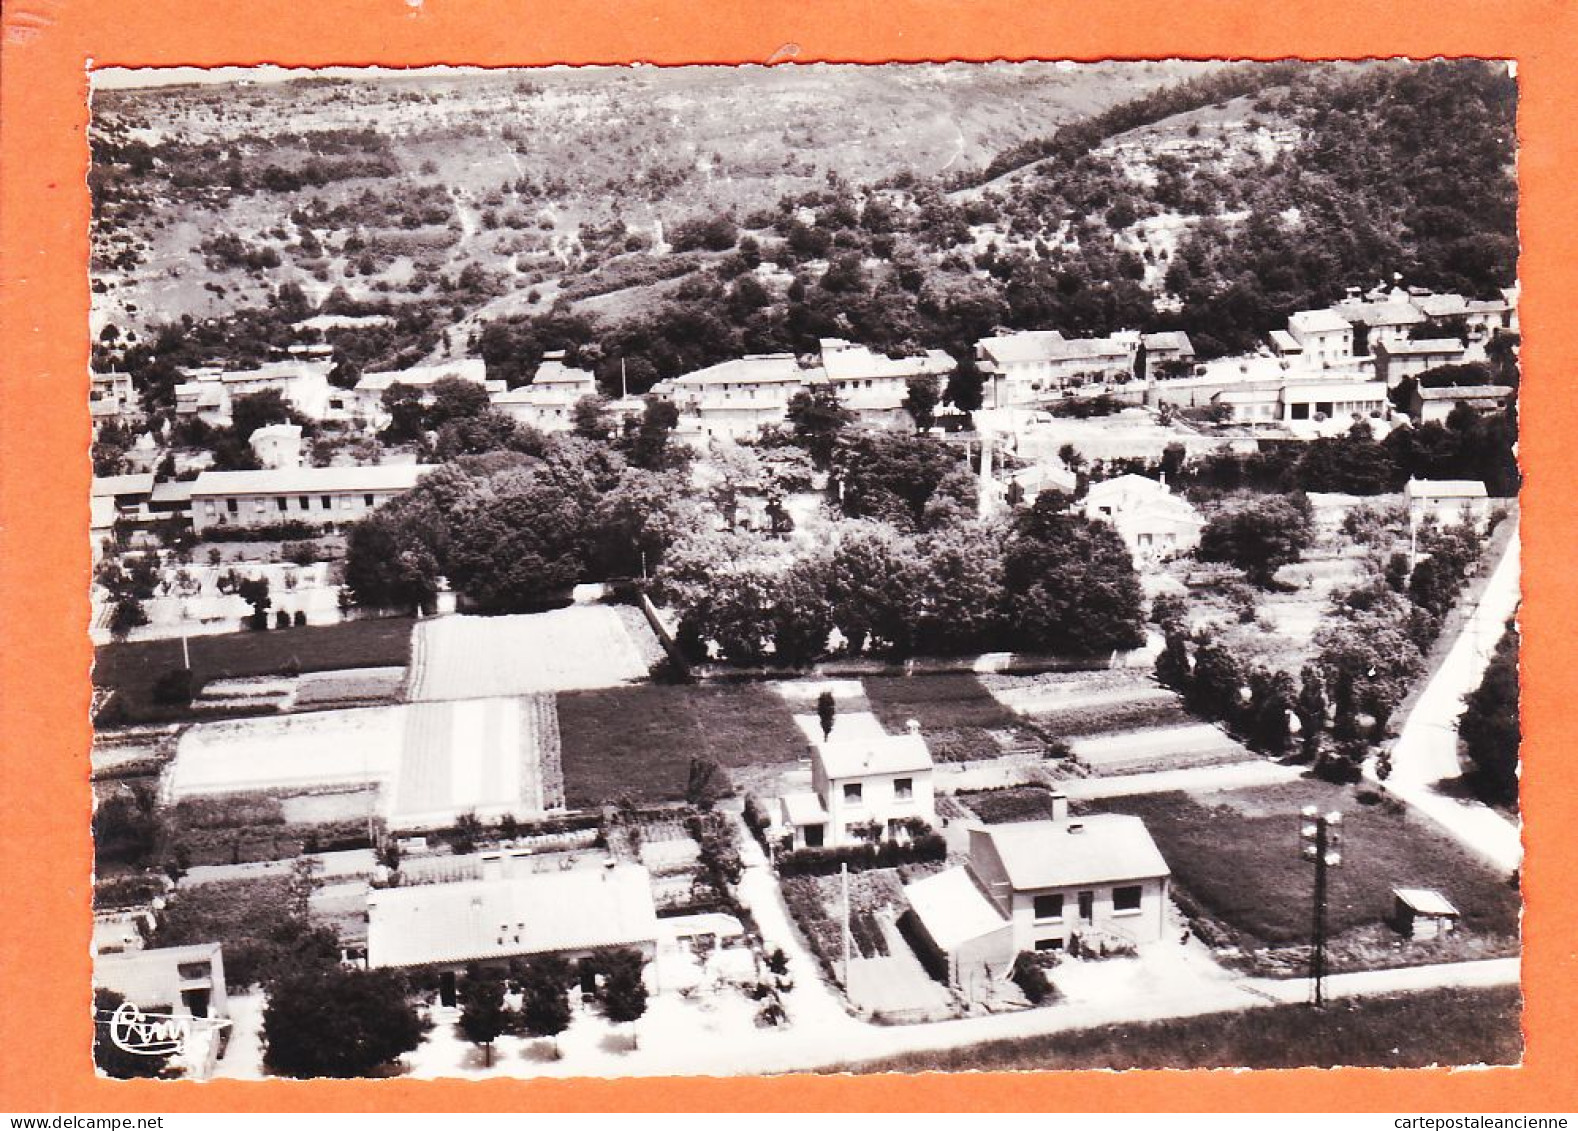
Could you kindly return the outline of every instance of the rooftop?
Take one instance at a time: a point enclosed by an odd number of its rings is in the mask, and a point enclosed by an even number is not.
[[[824,743],[813,748],[813,757],[819,759],[828,777],[837,780],[875,774],[900,773],[933,768],[933,759],[923,738],[918,733],[864,738],[850,741]]]
[[[1352,322],[1362,322],[1371,327],[1389,325],[1413,325],[1426,321],[1426,316],[1412,303],[1399,301],[1366,302],[1347,300],[1336,304],[1334,309],[1346,319]]]
[[[1472,480],[1425,480],[1411,479],[1405,486],[1405,496],[1409,498],[1487,498],[1487,490],[1483,482]]]
[[[1448,317],[1464,313],[1467,301],[1459,294],[1427,294],[1414,297],[1411,302],[1428,317],[1437,318]]]
[[[982,339],[977,346],[996,363],[1013,363],[1074,360],[1085,358],[1121,357],[1129,353],[1127,346],[1109,339],[1066,339],[1060,332],[1054,330],[1022,331]]]
[[[1416,912],[1429,915],[1458,916],[1460,912],[1440,892],[1433,889],[1409,888],[1393,888],[1395,897]]]
[[[534,874],[508,879],[429,884],[372,891],[368,897],[368,960],[371,967],[405,967],[457,963],[502,957],[654,943],[659,933],[648,871],[634,864]]]
[[[312,493],[319,492],[408,490],[414,486],[422,475],[435,469],[434,465],[410,464],[315,468],[308,467],[247,471],[205,471],[193,482],[191,496]]]
[[[1097,884],[1170,875],[1170,869],[1139,816],[1102,814],[1064,821],[1043,820],[986,826],[983,831],[995,848],[1016,891],[1086,884]]]
[[[821,339],[821,352],[823,368],[830,379],[839,380],[878,378],[903,378],[916,375],[930,374],[941,375],[953,370],[956,364],[950,356],[941,350],[929,350],[924,355],[907,357],[890,357],[876,352],[863,345],[852,345],[839,339]]]
[[[1296,312],[1288,318],[1289,331],[1310,333],[1341,332],[1351,329],[1350,323],[1335,311],[1328,308]]]
[[[1513,390],[1507,386],[1446,386],[1442,387],[1418,388],[1417,395],[1423,401],[1445,401],[1500,400],[1509,397]]]
[[[1390,356],[1408,356],[1438,354],[1460,354],[1464,352],[1464,346],[1459,339],[1450,337],[1409,340],[1391,344],[1377,343],[1375,348],[1378,352],[1383,350]]]
[[[794,354],[782,353],[778,354],[756,354],[730,360],[675,378],[673,383],[677,385],[802,383],[814,380],[821,376],[820,370],[803,370]]]
[[[364,374],[357,383],[357,390],[364,391],[381,392],[396,382],[405,386],[425,388],[448,376],[482,384],[486,381],[486,366],[482,360],[467,358],[432,365],[409,368],[404,370],[370,373]]]
[[[982,892],[965,867],[954,867],[906,885],[904,891],[911,907],[933,941],[945,951],[952,951],[965,942],[1008,927],[1009,922]]]
[[[92,478],[91,496],[113,496],[137,494],[150,494],[154,488],[155,474],[150,472]]]

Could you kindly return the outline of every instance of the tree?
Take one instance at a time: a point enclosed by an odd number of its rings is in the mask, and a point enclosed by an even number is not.
[[[256,630],[267,629],[267,614],[271,604],[269,580],[265,577],[244,579],[236,586],[236,594],[251,607],[252,612],[248,620],[249,626]]]
[[[912,376],[906,382],[907,393],[902,406],[911,417],[918,432],[927,432],[935,423],[935,411],[940,401],[941,385],[938,376],[929,373]]]
[[[839,447],[833,464],[846,516],[858,518],[876,518],[904,529],[932,529],[944,515],[936,510],[928,517],[928,509],[946,500],[957,510],[974,504],[975,482],[960,453],[932,435],[882,432],[855,436]]]
[[[101,987],[94,990],[93,999],[94,1021],[94,1063],[101,1072],[115,1079],[157,1078],[167,1069],[170,1053],[151,1055],[129,1052],[116,1042],[113,1035],[114,1023],[117,1012],[127,999],[113,990]],[[161,1012],[170,1009],[174,1003],[153,1003],[147,1008],[162,1007]]]
[[[645,399],[643,410],[639,418],[626,421],[622,448],[631,465],[651,471],[660,471],[675,466],[676,451],[671,444],[671,436],[679,421],[679,410],[672,400],[649,394]]]
[[[1025,648],[1088,655],[1137,647],[1144,643],[1144,599],[1132,559],[1120,536],[1108,525],[1065,510],[1066,500],[1049,491],[1017,514],[1003,560],[1007,623],[1016,640]]]
[[[912,611],[907,596],[912,590],[911,582],[918,550],[916,546],[884,523],[846,523],[827,563],[827,594],[833,623],[846,640],[848,649],[857,654],[875,639],[904,654],[912,644]]]
[[[300,1078],[321,1077],[345,1078],[372,1075],[398,1057],[417,1048],[427,1028],[406,995],[403,979],[387,971],[346,969],[333,964],[289,973],[271,985],[263,1023],[264,1064],[273,1073]]]
[[[613,1024],[632,1024],[646,1013],[648,993],[643,976],[644,962],[640,952],[626,949],[612,952],[602,956],[603,978],[599,996],[604,1016]],[[636,1041],[632,1033],[632,1045]]]
[[[824,469],[829,467],[840,435],[856,418],[855,414],[841,403],[835,387],[830,384],[819,384],[795,393],[788,405],[787,414],[796,442],[806,449],[817,467]]]
[[[1189,658],[1184,638],[1180,631],[1171,630],[1166,632],[1164,647],[1158,656],[1155,667],[1155,677],[1160,685],[1183,693],[1188,687],[1191,674]]]
[[[578,490],[545,472],[507,471],[489,478],[488,489],[462,497],[451,520],[447,572],[455,587],[484,611],[499,613],[530,611],[569,590],[580,578],[583,568],[585,524],[588,503]]]
[[[405,524],[403,511],[394,507],[383,507],[351,526],[347,536],[344,582],[357,604],[369,607],[386,607],[413,610],[429,608],[436,598],[440,568],[430,546]]]
[[[1277,570],[1300,559],[1313,537],[1310,507],[1307,498],[1300,494],[1289,497],[1261,499],[1252,505],[1225,512],[1211,519],[1202,530],[1198,553],[1201,560],[1227,562],[1243,569],[1251,580],[1262,587],[1269,587]]]
[[[820,725],[825,741],[829,739],[833,730],[836,716],[836,700],[832,690],[823,690],[819,695],[817,701],[817,712]]]
[[[615,425],[613,415],[609,410],[607,398],[594,394],[580,398],[571,409],[572,428],[575,435],[594,442],[604,443],[612,436]]]
[[[1299,693],[1294,709],[1299,720],[1302,746],[1305,754],[1312,757],[1318,752],[1321,735],[1327,724],[1327,702],[1324,682],[1318,665],[1306,664],[1302,669]]]
[[[389,443],[413,442],[422,438],[426,415],[422,390],[396,381],[387,386],[381,395],[381,404],[390,421],[379,437]]]
[[[833,626],[831,607],[827,596],[826,568],[823,562],[815,558],[807,558],[795,563],[779,580],[770,613],[769,631],[778,662],[796,667],[808,666],[825,652],[829,635]]]
[[[1239,661],[1219,642],[1208,638],[1195,648],[1193,675],[1185,700],[1190,710],[1204,718],[1234,723],[1242,710],[1244,678]]]
[[[461,993],[462,1012],[459,1021],[459,1028],[467,1041],[484,1049],[486,1067],[492,1067],[493,1044],[506,1029],[507,1013],[504,1004],[504,983],[496,978],[486,976],[481,970],[468,971]]]
[[[1516,806],[1518,800],[1519,782],[1518,772],[1520,743],[1518,666],[1519,638],[1515,627],[1510,626],[1499,643],[1479,686],[1466,697],[1457,728],[1465,753],[1476,769],[1472,779],[1480,793],[1491,803]]]
[[[711,810],[718,800],[733,795],[734,789],[727,773],[715,759],[704,757],[692,757],[690,761],[685,796],[687,804],[702,810]]]
[[[145,626],[150,622],[142,602],[132,595],[126,595],[117,599],[112,608],[109,626],[112,636],[119,641],[125,639],[134,628]]]
[[[278,389],[269,388],[233,398],[231,408],[231,432],[242,441],[246,441],[258,428],[274,424],[303,423],[303,419]]]
[[[491,407],[488,393],[482,384],[459,377],[449,376],[435,381],[431,388],[431,404],[426,408],[425,423],[428,430],[436,431],[453,422],[475,417],[487,412]]]
[[[562,959],[550,956],[532,959],[525,966],[522,978],[524,997],[520,1018],[524,1027],[531,1036],[553,1038],[555,1055],[559,1055],[557,1037],[570,1026],[572,1015],[568,992],[571,976],[569,967]]]

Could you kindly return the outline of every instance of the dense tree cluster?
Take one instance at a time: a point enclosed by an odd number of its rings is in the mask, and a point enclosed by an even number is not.
[[[1474,782],[1486,799],[1498,804],[1516,805],[1519,791],[1519,756],[1521,737],[1519,714],[1519,634],[1510,624],[1500,642],[1479,686],[1467,696],[1459,724],[1459,733],[1465,752],[1475,768]]]
[[[879,651],[889,655],[950,654],[1005,648],[1088,655],[1135,647],[1143,642],[1142,602],[1137,577],[1125,547],[1111,528],[1066,510],[1066,500],[1050,494],[1006,525],[961,519],[918,531],[879,521],[844,523],[831,547],[790,561],[737,534],[702,533],[676,545],[658,576],[658,594],[681,614],[681,639],[700,659],[712,646],[718,657],[731,663],[805,665],[825,654],[835,628],[850,652]]]

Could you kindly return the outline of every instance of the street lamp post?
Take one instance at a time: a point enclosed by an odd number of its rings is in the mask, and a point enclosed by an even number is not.
[[[1303,807],[1300,823],[1300,845],[1302,858],[1314,863],[1312,947],[1310,967],[1314,1007],[1321,1008],[1325,1005],[1324,982],[1327,971],[1326,946],[1326,925],[1328,869],[1341,865],[1341,832],[1342,814],[1336,811],[1321,815],[1315,805]]]

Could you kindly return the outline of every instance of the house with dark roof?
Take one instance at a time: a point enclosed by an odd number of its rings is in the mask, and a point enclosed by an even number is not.
[[[1409,413],[1421,424],[1431,422],[1444,423],[1458,405],[1463,404],[1481,413],[1495,411],[1506,406],[1514,391],[1508,386],[1472,385],[1471,386],[1419,387],[1414,389],[1409,405]]]
[[[908,934],[932,972],[963,988],[977,977],[1001,977],[1021,951],[1067,949],[1076,938],[1091,946],[1111,941],[1136,946],[1158,941],[1165,934],[1170,870],[1140,817],[1112,814],[1070,817],[1065,798],[1057,795],[1052,819],[971,827],[968,863],[906,885]]]

